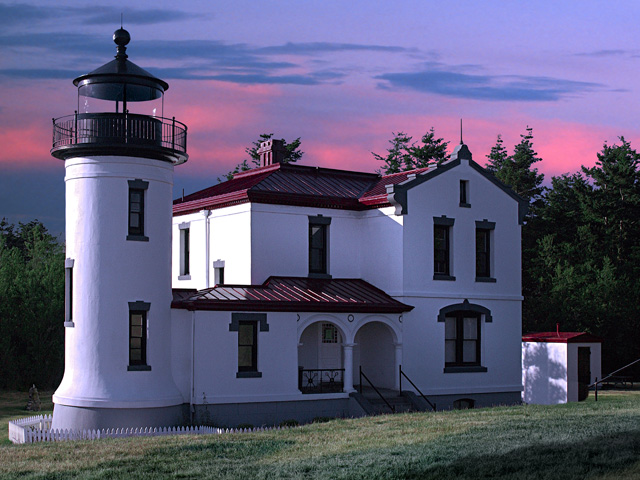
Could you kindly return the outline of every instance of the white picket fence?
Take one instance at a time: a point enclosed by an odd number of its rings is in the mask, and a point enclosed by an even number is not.
[[[138,436],[152,436],[208,434],[241,433],[246,433],[273,430],[282,430],[290,428],[278,426],[270,427],[227,429],[205,426],[149,428],[123,428],[92,430],[60,430],[51,428],[52,415],[39,415],[31,417],[15,420],[9,422],[9,440],[15,443],[54,442],[76,440],[91,440],[103,438],[116,438]]]

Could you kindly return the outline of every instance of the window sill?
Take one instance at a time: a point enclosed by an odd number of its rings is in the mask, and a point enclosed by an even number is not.
[[[76,326],[75,325],[73,321],[68,321],[64,322],[64,327],[68,328],[72,328]]]
[[[496,283],[496,279],[491,277],[476,277],[475,280],[475,282],[484,283]]]
[[[178,276],[178,280],[191,280],[191,276],[190,274],[188,275],[180,275]]]
[[[127,370],[128,371],[151,371],[151,366],[149,365],[128,365]]]
[[[237,372],[236,374],[236,378],[261,378],[262,376],[262,372],[254,372],[249,371],[245,372]]]
[[[487,367],[481,366],[450,366],[444,368],[444,373],[480,373],[488,371]]]
[[[433,280],[456,281],[456,277],[454,276],[444,274],[434,273]]]
[[[461,203],[460,202],[459,207],[467,208],[471,208],[471,205],[468,203]]]
[[[127,235],[126,240],[131,241],[137,241],[148,242],[149,240],[149,238],[143,235]]]
[[[308,278],[324,279],[330,279],[333,277],[329,274],[321,273],[309,273],[308,276]]]

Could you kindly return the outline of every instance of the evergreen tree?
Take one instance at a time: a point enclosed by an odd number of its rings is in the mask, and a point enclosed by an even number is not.
[[[533,140],[532,128],[527,126],[525,134],[521,134],[521,141],[514,148],[514,154],[508,157],[503,146],[501,136],[498,136],[496,145],[492,149],[488,157],[487,169],[505,184],[509,186],[518,194],[529,201],[535,208],[538,204],[544,191],[542,184],[545,175],[538,173],[538,169],[531,166],[541,160],[533,149]]]
[[[231,171],[226,174],[224,174],[222,178],[218,177],[218,182],[232,179],[235,174],[255,168],[260,166],[260,156],[258,152],[261,143],[270,139],[273,137],[273,133],[268,134],[261,134],[258,140],[254,141],[251,147],[246,147],[245,152],[249,155],[249,159],[245,159],[240,163]],[[287,152],[282,162],[283,163],[292,163],[296,162],[302,158],[304,152],[299,150],[301,143],[301,138],[299,137],[290,143],[288,143],[282,138],[284,148]]]
[[[405,168],[408,170],[430,166],[435,163],[439,165],[448,159],[447,150],[449,142],[445,142],[443,138],[436,138],[433,126],[422,138],[419,147],[414,143],[407,150],[411,158],[410,168]]]
[[[35,221],[15,226],[2,219],[0,228],[0,388],[27,388],[35,383],[40,388],[54,388],[62,378],[64,351],[64,330],[62,326],[64,319],[64,249],[39,221]]]
[[[409,149],[412,138],[403,132],[396,133],[393,133],[394,138],[388,142],[391,146],[387,151],[387,156],[382,156],[373,152],[372,154],[376,160],[384,162],[384,167],[382,167],[381,172],[386,175],[397,173],[411,169],[406,167],[411,164],[411,159],[407,150]]]
[[[446,153],[449,142],[445,142],[443,138],[436,138],[433,126],[421,139],[421,143],[411,143],[412,138],[403,132],[393,133],[393,139],[389,140],[390,148],[387,149],[387,154],[383,156],[372,152],[372,154],[377,161],[384,162],[384,166],[378,172],[387,175],[415,169],[427,167],[431,165],[440,164],[448,159],[449,155]]]

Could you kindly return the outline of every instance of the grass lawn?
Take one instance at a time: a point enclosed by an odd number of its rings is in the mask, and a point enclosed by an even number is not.
[[[552,406],[524,406],[444,412],[406,414],[342,420],[310,425],[285,431],[250,434],[115,439],[49,444],[12,445],[5,441],[0,445],[0,478],[212,478],[265,478],[434,479],[496,478],[541,479],[583,478],[596,479],[640,478],[640,391],[604,391],[596,404],[592,394],[586,402]],[[0,393],[0,402],[14,402],[7,406],[0,403],[0,426],[6,439],[7,421],[25,413],[26,395]]]

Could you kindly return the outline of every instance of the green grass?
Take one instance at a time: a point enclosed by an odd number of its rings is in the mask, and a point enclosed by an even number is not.
[[[283,478],[416,479],[514,478],[521,479],[552,479],[575,478],[601,479],[640,478],[640,391],[602,393],[597,404],[591,395],[586,402],[552,406],[525,406],[432,413],[423,413],[341,420],[312,424],[290,430],[251,434],[114,439],[52,444],[0,445],[0,478],[150,478],[240,478],[279,479]],[[0,424],[5,425],[16,405],[0,409]]]

